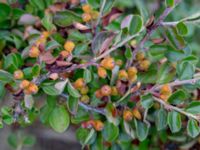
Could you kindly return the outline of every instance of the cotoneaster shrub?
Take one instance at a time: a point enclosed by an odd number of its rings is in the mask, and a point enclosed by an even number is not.
[[[200,86],[199,61],[199,54],[194,45],[195,28],[199,21],[200,13],[196,12],[187,16],[176,15],[177,11],[184,11],[178,7],[184,4],[188,9],[194,6],[180,0],[169,0],[151,3],[157,7],[151,13],[148,8],[150,2],[139,0],[126,1],[118,0],[70,0],[66,1],[38,0],[23,1],[17,2],[0,3],[0,50],[1,54],[0,63],[0,97],[6,100],[5,93],[12,94],[12,104],[1,108],[0,124],[3,129],[4,124],[26,127],[39,120],[46,126],[60,133],[65,132],[69,126],[77,126],[76,136],[83,148],[96,150],[111,149],[160,149],[169,141],[175,141],[184,148],[193,146],[200,132],[199,124],[200,120],[200,111],[199,90]],[[130,9],[124,9],[125,4],[132,5]],[[187,37],[189,33],[191,40]]]

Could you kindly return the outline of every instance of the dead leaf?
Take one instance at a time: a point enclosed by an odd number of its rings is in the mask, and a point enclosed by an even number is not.
[[[89,27],[80,23],[77,22],[73,24],[76,29],[81,30],[86,30],[91,29]]]

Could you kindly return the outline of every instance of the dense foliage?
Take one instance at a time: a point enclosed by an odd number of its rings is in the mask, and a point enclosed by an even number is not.
[[[18,125],[25,128],[38,120],[48,127],[60,133],[65,132],[70,125],[76,125],[77,129],[76,134],[77,140],[81,143],[83,148],[98,150],[109,149],[131,149],[135,148],[142,149],[162,149],[169,140],[179,144],[168,144],[170,150],[178,145],[182,148],[189,148],[193,146],[200,132],[199,124],[200,120],[200,92],[199,55],[198,30],[197,26],[200,20],[200,15],[197,11],[199,8],[196,1],[167,0],[163,1],[131,0],[70,0],[66,1],[52,0],[21,0],[17,2],[10,0],[0,2],[0,98],[5,100],[8,93],[12,95],[12,104],[1,107],[0,126],[9,125]],[[31,141],[28,137],[25,141]]]

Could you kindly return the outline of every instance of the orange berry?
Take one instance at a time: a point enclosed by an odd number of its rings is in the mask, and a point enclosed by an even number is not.
[[[88,4],[86,4],[82,6],[82,10],[86,13],[90,13],[92,10],[91,6]]]
[[[132,67],[128,68],[128,76],[129,78],[134,77],[137,73],[137,68],[135,67]]]
[[[71,53],[65,50],[64,50],[60,52],[60,54],[63,58],[67,58],[70,54]]]
[[[120,70],[118,74],[118,78],[121,80],[126,81],[128,78],[128,73],[124,70]]]
[[[79,100],[82,102],[86,104],[88,104],[90,101],[90,99],[88,95],[82,95],[81,99]]]
[[[168,95],[161,94],[160,97],[162,100],[167,101],[169,97]]]
[[[84,95],[88,93],[89,89],[88,86],[85,86],[80,89],[80,93]]]
[[[137,52],[136,57],[137,62],[138,61],[143,61],[141,60],[145,59],[145,56],[143,52]]]
[[[96,98],[97,98],[101,99],[103,96],[101,92],[101,90],[97,90],[95,93]]]
[[[171,95],[172,91],[170,86],[168,85],[170,84],[166,84],[162,86],[160,90],[160,93],[164,95]]]
[[[31,47],[31,48],[29,52],[29,56],[33,58],[37,58],[40,54],[40,53],[39,49],[35,46]]]
[[[110,57],[108,57],[104,58],[101,62],[100,65],[106,69],[111,70],[114,68],[115,64],[115,63],[114,59]]]
[[[77,79],[74,83],[74,86],[76,89],[80,89],[84,87],[85,86],[85,82],[83,78],[81,78]]]
[[[107,96],[111,95],[111,93],[112,91],[110,86],[109,85],[105,85],[101,87],[101,93],[103,96]]]
[[[114,86],[112,87],[111,88],[111,95],[113,96],[117,96],[118,95],[118,91],[116,87]]]
[[[96,131],[101,131],[102,130],[104,126],[103,122],[99,120],[95,120],[94,122],[94,126],[93,126]]]
[[[33,94],[32,93],[29,89],[25,89],[23,90],[24,94],[29,95]]]
[[[25,80],[23,80],[20,84],[20,88],[23,89],[27,88],[29,86],[30,82],[31,81]]]
[[[99,77],[104,78],[106,78],[107,75],[107,71],[102,67],[98,67],[98,73]]]
[[[131,111],[127,110],[124,110],[123,115],[123,119],[126,121],[131,121],[133,119],[133,115]]]
[[[89,14],[91,14],[92,19],[97,19],[99,16],[99,12],[97,11],[93,11]]]
[[[58,73],[51,73],[49,77],[49,78],[53,80],[57,80],[59,77]]]
[[[68,40],[68,41],[65,42],[64,47],[65,50],[71,53],[74,49],[75,47],[75,46],[74,42]]]
[[[50,36],[50,32],[46,31],[43,31],[41,35],[42,38],[48,38]]]
[[[132,112],[133,115],[136,119],[141,120],[142,118],[141,114],[137,108],[134,108]]]
[[[89,13],[84,13],[83,15],[82,13],[82,18],[84,22],[88,22],[91,21],[92,17]]]
[[[38,86],[33,83],[30,83],[30,84],[27,89],[27,90],[31,92],[31,94],[36,94],[38,91]]]
[[[150,61],[148,60],[141,60],[143,61],[139,61],[139,65],[140,69],[145,71],[148,70],[148,69],[150,65]]]
[[[18,70],[14,72],[14,79],[20,80],[21,79],[24,77],[24,73],[20,70]]]

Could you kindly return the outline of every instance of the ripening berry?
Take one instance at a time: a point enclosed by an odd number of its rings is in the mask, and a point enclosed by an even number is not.
[[[97,19],[99,16],[99,12],[97,11],[93,11],[89,14],[91,14],[92,19]]]
[[[127,70],[128,74],[129,79],[130,78],[134,77],[137,73],[137,68],[135,67],[132,67],[128,68],[128,72]]]
[[[89,89],[88,86],[85,86],[80,89],[80,93],[84,95],[88,93]]]
[[[120,80],[127,81],[128,77],[128,73],[124,70],[120,70],[118,74],[118,77]]]
[[[70,54],[71,53],[65,50],[64,50],[60,52],[60,54],[63,58],[67,58]]]
[[[88,22],[91,21],[92,17],[89,13],[84,13],[83,15],[82,13],[82,18],[84,22]]]
[[[83,78],[81,78],[77,79],[74,83],[74,86],[76,89],[80,89],[84,87],[85,86],[85,82]]]
[[[112,91],[110,86],[109,85],[105,85],[101,87],[101,94],[104,96],[110,96]]]
[[[166,84],[162,86],[160,90],[161,95],[162,94],[169,95],[172,93],[171,86],[170,88],[169,84]]]
[[[105,58],[101,61],[100,65],[106,69],[111,70],[114,68],[115,64],[115,62],[113,58],[111,57],[107,57]]]
[[[111,88],[111,95],[113,96],[117,96],[118,95],[118,91],[116,87],[114,86],[112,87]]]
[[[137,43],[137,41],[135,40],[131,40],[131,43],[130,43],[132,47],[135,47]]]
[[[104,125],[102,121],[98,120],[95,120],[94,122],[94,126],[93,126],[96,131],[100,131],[103,130]]]
[[[65,50],[71,53],[74,49],[75,47],[75,46],[74,42],[68,40],[68,41],[65,42],[64,47]]]
[[[27,90],[31,92],[31,94],[36,94],[38,91],[38,86],[36,84],[32,83],[30,83],[27,89]]]
[[[137,52],[136,57],[137,62],[138,61],[143,61],[141,60],[145,59],[145,56],[143,52]]]
[[[31,81],[25,80],[23,80],[20,84],[20,88],[23,89],[27,88],[29,86],[30,82]]]
[[[86,104],[88,104],[90,101],[90,99],[88,95],[82,95],[81,99],[79,100],[82,102]]]
[[[92,10],[91,6],[88,4],[86,4],[82,6],[82,10],[86,13],[90,13]]]
[[[150,65],[150,61],[148,60],[141,60],[143,61],[139,61],[139,65],[140,69],[145,71],[148,70],[148,69]]]
[[[98,67],[98,73],[99,77],[104,78],[106,78],[107,74],[106,68],[105,70],[103,67]]]
[[[51,73],[49,77],[49,78],[53,80],[57,80],[59,77],[58,73]]]
[[[132,83],[137,81],[137,75],[134,76],[129,78],[129,81]]]
[[[134,108],[132,112],[134,118],[138,119],[139,120],[143,119],[142,118],[141,114],[137,108]]]
[[[51,34],[47,31],[43,31],[41,35],[41,38],[48,38],[50,35]]]
[[[24,73],[20,70],[16,70],[14,73],[14,79],[18,80],[23,79],[24,75]]]
[[[126,121],[131,121],[133,119],[133,115],[131,111],[127,110],[124,110],[123,115],[123,119]]]
[[[169,95],[167,95],[161,94],[160,97],[162,100],[167,101],[169,97]]]
[[[103,96],[101,92],[101,90],[97,90],[95,93],[96,98],[97,98],[101,99]]]
[[[39,57],[40,53],[39,49],[35,46],[31,47],[31,49],[29,51],[29,55],[31,58],[35,58]]]

